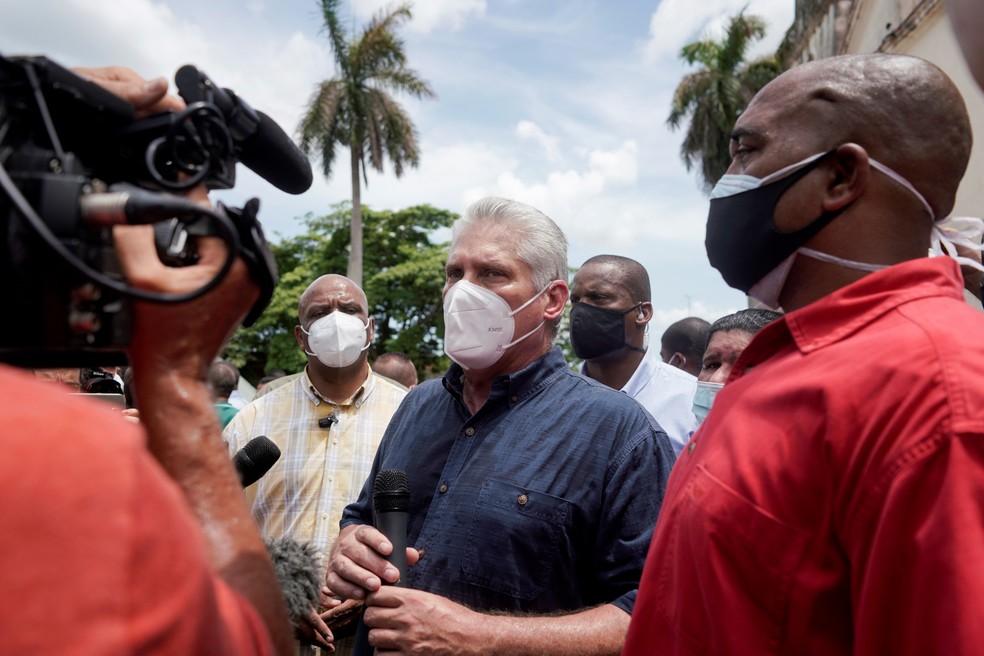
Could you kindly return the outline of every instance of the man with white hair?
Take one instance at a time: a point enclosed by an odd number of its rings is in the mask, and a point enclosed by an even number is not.
[[[666,436],[633,399],[571,371],[553,341],[568,298],[566,238],[552,220],[530,206],[500,198],[487,198],[474,203],[453,227],[444,293],[445,349],[454,362],[442,380],[420,384],[393,416],[359,500],[346,508],[328,570],[327,585],[338,595],[368,600],[365,616],[370,644],[380,650],[398,649],[405,653],[618,654],[625,636],[646,550],[674,454]],[[401,587],[380,585],[397,581],[399,572],[384,559],[393,546],[373,525],[372,486],[376,472],[394,469],[406,471],[410,490],[408,571]]]

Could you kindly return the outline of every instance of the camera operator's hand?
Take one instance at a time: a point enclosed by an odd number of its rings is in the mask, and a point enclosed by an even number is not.
[[[186,106],[180,98],[167,94],[168,82],[164,77],[146,80],[129,68],[114,66],[98,68],[73,68],[75,73],[99,85],[121,97],[132,104],[138,117],[169,110],[180,110]]]
[[[137,302],[134,308],[134,333],[129,353],[136,377],[142,373],[137,364],[147,362],[147,366],[163,369],[203,381],[209,366],[258,297],[259,291],[241,260],[237,260],[224,280],[214,289],[202,297],[185,303],[165,304]],[[223,240],[213,237],[201,238],[196,242],[200,261],[192,267],[167,267],[158,258],[152,226],[114,226],[113,235],[123,272],[129,284],[141,289],[169,294],[179,294],[199,288],[212,280],[225,261],[227,251]],[[189,193],[192,200],[207,205],[208,201],[204,187],[198,186]],[[146,410],[138,383],[138,395],[141,399],[141,415],[144,419]]]

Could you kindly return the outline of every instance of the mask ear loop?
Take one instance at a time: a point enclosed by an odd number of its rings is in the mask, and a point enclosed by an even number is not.
[[[526,302],[508,314],[507,317],[513,316],[531,304],[556,282],[552,280],[535,295]],[[541,321],[539,324],[526,334],[507,344],[497,347],[497,351],[504,351],[527,338],[544,326],[545,321]]]
[[[550,288],[555,281],[552,280],[546,284],[540,291],[520,306],[506,315],[508,318],[513,316],[530,305],[546,291]]]

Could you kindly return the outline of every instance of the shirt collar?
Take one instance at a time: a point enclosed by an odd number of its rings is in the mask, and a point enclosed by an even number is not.
[[[657,350],[649,347],[636,369],[621,390],[633,398],[653,380],[658,370],[661,370],[663,364]]]
[[[865,276],[859,280],[785,317],[792,337],[801,351],[807,353],[841,341],[888,312],[909,302],[931,296],[949,296],[961,302],[963,285],[958,262],[948,257],[911,260]]]
[[[493,380],[489,397],[489,402],[504,397],[509,405],[513,406],[538,393],[555,377],[569,368],[560,348],[555,346],[542,356],[517,372],[496,376]],[[463,403],[463,384],[464,370],[456,363],[452,363],[442,381],[445,389],[461,403]]]
[[[755,337],[739,358],[729,380],[739,377],[750,367],[767,359],[784,343],[791,340],[802,353],[806,354],[842,341],[887,313],[911,301],[934,296],[950,297],[963,302],[963,284],[958,262],[948,257],[934,257],[907,261],[867,275],[803,308],[787,314],[762,329]]]
[[[325,403],[337,406],[341,406],[354,405],[357,410],[370,396],[375,387],[375,377],[370,368],[365,379],[362,384],[351,397],[338,403],[327,398],[318,391],[313,384],[309,376],[307,366],[302,373],[303,382],[302,386],[306,394],[315,406]]]

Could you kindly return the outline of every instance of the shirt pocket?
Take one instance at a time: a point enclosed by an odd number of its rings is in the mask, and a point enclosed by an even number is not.
[[[558,548],[571,514],[571,502],[561,498],[495,479],[487,479],[481,488],[472,516],[462,562],[462,580],[518,599],[529,600],[538,596],[547,587],[557,556]]]
[[[717,478],[701,465],[694,470],[678,502],[674,504],[666,525],[670,533],[662,554],[656,554],[660,563],[658,608],[662,618],[694,653],[778,654],[790,602],[793,578],[800,565],[809,540],[809,533],[782,521]]]

